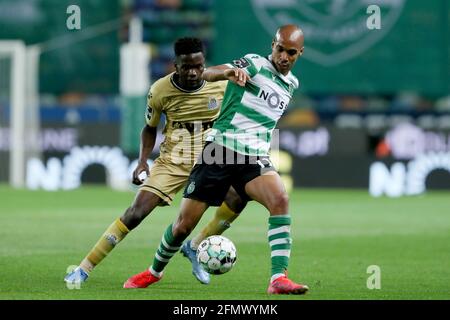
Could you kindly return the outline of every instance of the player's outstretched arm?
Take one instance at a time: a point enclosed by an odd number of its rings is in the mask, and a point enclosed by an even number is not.
[[[241,86],[245,86],[246,81],[249,80],[249,76],[244,70],[237,68],[231,68],[226,65],[220,65],[216,66],[210,67],[204,71],[202,76],[205,81],[212,82],[224,80],[228,80],[233,82]]]
[[[137,185],[143,184],[139,176],[144,170],[147,176],[150,174],[149,169],[147,161],[154,147],[156,139],[157,133],[157,128],[146,125],[141,132],[141,137],[140,150],[139,155],[138,164],[136,168],[133,172],[133,183]]]

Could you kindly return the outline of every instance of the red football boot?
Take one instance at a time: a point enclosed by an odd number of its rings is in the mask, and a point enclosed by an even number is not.
[[[278,278],[271,282],[268,288],[267,293],[272,294],[304,294],[309,290],[308,286],[302,284],[298,284],[294,282],[287,278],[287,276],[282,276]]]
[[[154,276],[148,269],[146,271],[142,272],[131,277],[124,283],[123,287],[126,288],[145,288],[154,283],[160,280],[163,276],[159,277]]]

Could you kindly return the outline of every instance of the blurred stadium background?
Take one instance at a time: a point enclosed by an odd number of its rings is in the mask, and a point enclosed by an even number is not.
[[[280,147],[291,161],[283,161],[282,172],[292,177],[293,186],[316,187],[348,187],[369,189],[371,180],[374,193],[396,195],[421,192],[414,177],[407,181],[407,176],[422,176],[428,189],[450,189],[450,159],[450,41],[449,4],[445,0],[428,3],[419,0],[365,1],[263,1],[161,0],[97,1],[1,0],[0,5],[1,24],[0,40],[21,40],[26,45],[28,61],[35,62],[24,69],[19,89],[28,94],[23,102],[28,121],[23,138],[27,151],[21,165],[30,169],[16,182],[21,186],[55,189],[76,187],[77,183],[62,180],[62,171],[71,169],[56,161],[48,162],[50,158],[62,159],[78,146],[98,146],[119,147],[121,151],[110,155],[120,162],[121,153],[130,161],[136,158],[146,92],[152,82],[173,70],[173,41],[180,36],[195,35],[203,38],[207,47],[208,65],[224,63],[250,52],[269,53],[271,36],[278,25],[288,22],[298,22],[306,33],[306,52],[294,70],[301,80],[301,86],[280,124]],[[10,60],[4,54],[1,60],[0,109],[0,181],[8,181],[10,174],[10,141],[16,136],[11,134],[11,92],[13,80]],[[423,153],[437,153],[448,156],[433,167],[425,166],[427,174],[392,165],[398,163],[405,165]],[[86,170],[73,168],[84,182],[107,182],[108,173],[92,159],[85,162]],[[366,7],[373,2],[381,7],[381,30],[368,30]],[[67,30],[66,21],[71,15],[65,11],[72,3],[80,7],[81,30]],[[30,129],[38,125],[39,133]],[[41,160],[29,162],[30,157]],[[117,188],[122,181],[115,181]]]
[[[199,36],[206,44],[208,65],[225,63],[249,53],[269,54],[271,38],[278,25],[297,22],[305,31],[305,53],[293,70],[302,83],[279,126],[280,155],[279,168],[288,188],[358,188],[360,197],[401,197],[409,197],[433,190],[441,195],[438,210],[450,212],[450,5],[447,0],[424,1],[418,0],[304,0],[251,0],[229,1],[197,0],[0,0],[0,167],[1,199],[11,194],[8,185],[21,189],[72,190],[93,183],[120,190],[134,190],[129,181],[137,157],[147,90],[154,81],[173,70],[173,41],[180,36]],[[366,10],[371,3],[381,7],[381,29],[368,30],[366,24],[369,15]],[[68,30],[67,21],[74,13],[66,11],[71,4],[80,7],[81,29]],[[441,215],[439,221],[448,228],[450,216]],[[122,208],[115,208],[115,217],[129,204],[125,201]],[[102,221],[92,236],[107,226]],[[393,215],[397,209],[394,203],[388,202]],[[450,283],[448,272],[439,274]],[[429,203],[428,212],[431,216],[434,208]],[[78,253],[89,249],[87,243]],[[152,157],[159,155],[156,147]]]

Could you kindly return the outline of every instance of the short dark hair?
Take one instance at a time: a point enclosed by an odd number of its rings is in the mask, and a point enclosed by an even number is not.
[[[202,42],[199,38],[187,37],[183,37],[185,38],[181,38],[177,39],[174,45],[174,49],[175,53],[176,56],[183,55],[200,52],[204,53],[204,47]]]

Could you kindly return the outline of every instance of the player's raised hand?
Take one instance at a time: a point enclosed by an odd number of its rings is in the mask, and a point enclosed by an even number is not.
[[[230,68],[232,69],[228,69],[224,70],[224,74],[227,79],[239,85],[240,86],[245,86],[246,82],[250,79],[248,75],[244,70],[237,68]]]
[[[146,178],[142,178],[142,173],[144,173],[145,171],[146,176],[149,176],[150,171],[147,162],[139,162],[136,168],[133,172],[133,176],[132,183],[136,185],[141,185],[145,179]]]

